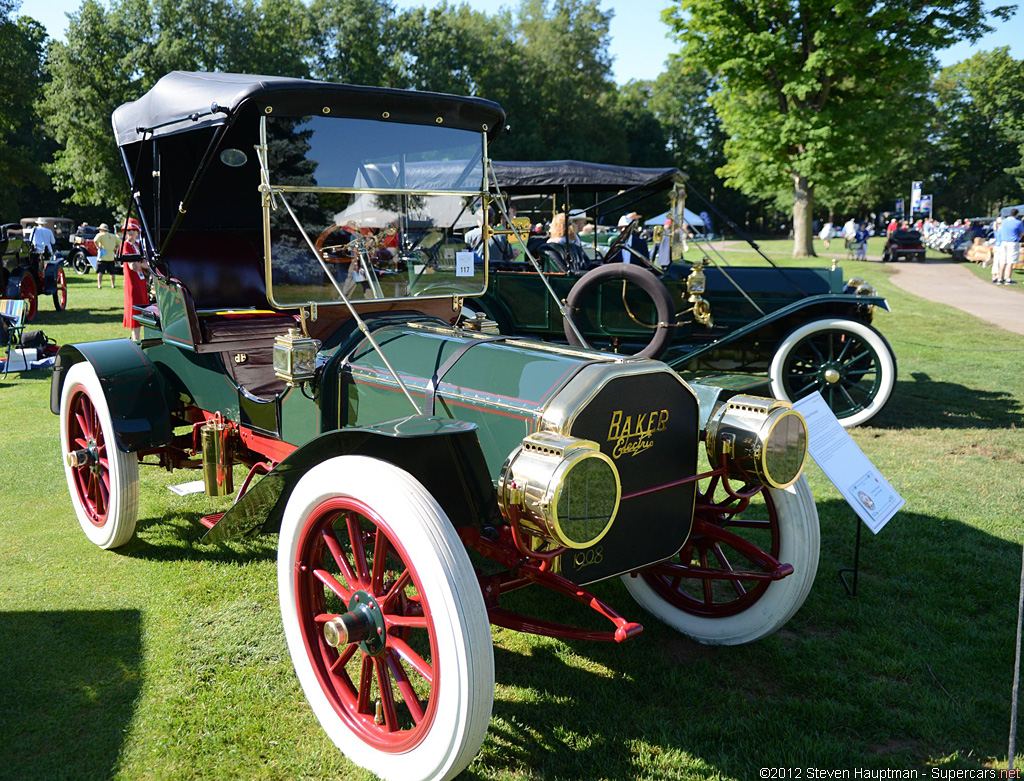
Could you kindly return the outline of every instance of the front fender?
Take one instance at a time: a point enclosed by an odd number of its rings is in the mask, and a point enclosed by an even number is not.
[[[412,416],[365,427],[342,429],[324,433],[296,450],[238,499],[203,538],[203,542],[217,542],[259,531],[278,532],[285,508],[296,484],[309,469],[325,460],[344,455],[365,455],[391,463],[413,475],[438,502],[455,525],[496,525],[499,521],[495,489],[486,465],[474,424],[431,416]]]
[[[675,370],[698,358],[730,344],[752,336],[766,328],[781,323],[799,312],[805,321],[807,317],[805,310],[817,309],[827,314],[833,313],[838,309],[854,311],[861,307],[877,306],[890,311],[887,300],[881,296],[838,294],[822,294],[804,297],[728,333],[717,339],[667,362]],[[866,316],[863,321],[870,322],[870,316]]]
[[[57,280],[57,272],[63,265],[63,260],[60,258],[55,258],[47,263],[44,269],[44,288],[43,292],[46,294],[52,294],[56,288]]]
[[[155,366],[136,343],[126,339],[63,345],[58,352],[51,381],[50,407],[53,414],[59,414],[61,393],[68,369],[75,364],[84,361],[89,362],[99,378],[112,418],[117,445],[122,451],[129,452],[169,444],[173,434],[168,402],[163,381]]]

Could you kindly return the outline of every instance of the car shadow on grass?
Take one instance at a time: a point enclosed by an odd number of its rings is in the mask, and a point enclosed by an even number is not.
[[[142,680],[141,613],[135,610],[0,612],[0,734],[4,735],[0,758],[0,777],[15,779],[67,778],[98,779],[116,776],[118,758],[132,719]]]
[[[269,561],[275,559],[277,554],[277,534],[259,534],[218,543],[203,543],[202,538],[208,529],[200,523],[204,513],[178,511],[166,516],[150,518],[140,518],[136,527],[136,534],[130,542],[114,551],[127,557],[160,561],[197,561],[242,564],[258,561]]]
[[[878,536],[864,534],[858,597],[848,596],[836,573],[853,559],[853,512],[839,499],[821,502],[822,552],[816,583],[798,614],[773,636],[742,647],[713,647],[694,643],[639,609],[617,580],[596,585],[592,590],[627,618],[644,623],[644,634],[624,644],[542,640],[524,644],[512,633],[496,632],[496,694],[490,731],[470,777],[490,777],[498,769],[537,778],[757,778],[762,767],[874,768],[983,767],[994,757],[1005,757],[1013,667],[1020,546],[960,522],[921,513],[901,511]],[[552,620],[566,620],[565,600],[537,588],[524,590],[513,608]]]
[[[71,307],[69,302],[69,308],[63,311],[46,311],[41,309],[31,323],[26,326],[27,330],[36,329],[44,330],[48,326],[82,325],[93,324],[110,324],[115,318],[120,319],[123,310],[121,306],[108,309],[75,309]],[[127,336],[127,329],[122,333]]]
[[[912,372],[910,380],[898,380],[887,406],[867,424],[875,428],[895,429],[918,428],[969,429],[1005,429],[1024,426],[1024,409],[1012,392],[980,390],[956,383],[938,380],[923,372]]]

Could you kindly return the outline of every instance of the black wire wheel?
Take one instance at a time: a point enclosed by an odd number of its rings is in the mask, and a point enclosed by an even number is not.
[[[896,358],[885,338],[872,326],[853,320],[839,317],[814,320],[795,329],[779,343],[769,369],[772,392],[775,396],[792,402],[818,391],[845,428],[865,423],[878,414],[888,401],[894,388],[897,374]]]

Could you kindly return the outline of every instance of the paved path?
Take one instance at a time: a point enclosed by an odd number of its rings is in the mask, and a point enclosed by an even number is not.
[[[890,278],[894,284],[912,294],[957,308],[1013,333],[1024,335],[1024,295],[1020,291],[982,281],[960,262],[931,259],[923,263],[903,262],[886,264],[894,272]],[[735,252],[757,252],[743,242],[735,241],[714,242],[715,247]],[[834,255],[841,263],[846,260],[840,239],[832,248],[841,248]],[[832,257],[827,250],[821,250],[821,257],[824,261]],[[868,260],[880,262],[880,256],[868,254]],[[844,263],[844,269],[856,268],[857,264]],[[1015,274],[1018,283],[1024,284],[1019,274]]]
[[[930,260],[924,263],[901,262],[889,265],[896,272],[890,277],[894,284],[915,295],[960,309],[997,326],[1024,336],[1024,296],[1019,291],[982,281],[959,262]]]

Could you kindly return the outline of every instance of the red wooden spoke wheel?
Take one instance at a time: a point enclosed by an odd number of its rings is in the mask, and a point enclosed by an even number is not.
[[[289,499],[282,522],[278,561],[278,584],[284,630],[295,670],[312,709],[330,738],[353,761],[385,778],[407,779],[452,778],[467,766],[478,750],[488,727],[494,684],[493,661],[489,624],[479,585],[463,544],[439,505],[412,476],[389,463],[362,456],[341,456],[318,464],[301,477]]]
[[[816,508],[804,476],[788,489],[762,489],[763,502],[748,507],[747,502],[727,494],[720,480],[714,477],[705,489],[698,492],[691,534],[681,551],[671,560],[622,578],[629,592],[644,607],[670,625],[701,642],[713,644],[737,644],[754,641],[777,630],[792,617],[805,600],[816,575],[820,538]]]
[[[67,289],[66,276],[63,267],[57,269],[55,277],[55,285],[52,295],[54,306],[57,311],[62,311],[66,309],[67,303]]]
[[[90,363],[82,362],[69,367],[62,386],[60,407],[62,455],[69,492],[81,527],[89,539],[102,548],[113,548],[125,544],[134,534],[138,510],[138,460],[136,454],[122,451],[116,441],[113,422],[99,378]]]
[[[719,490],[719,477],[714,477],[705,491],[698,491],[695,508],[694,526],[686,543],[674,561],[650,568],[642,577],[665,600],[694,615],[715,618],[730,616],[749,608],[765,593],[776,566],[780,545],[778,516],[770,494],[763,490],[764,508],[757,518],[747,519],[736,517],[748,507],[748,502]],[[696,577],[687,577],[688,572],[701,574]],[[762,556],[762,552],[770,555],[774,561]]]
[[[436,699],[430,695],[440,673],[435,633],[429,607],[422,595],[419,577],[393,531],[369,506],[348,497],[327,499],[312,512],[303,530],[296,559],[296,606],[306,648],[319,682],[339,717],[367,742],[383,751],[398,752],[414,747],[429,731],[436,712]],[[342,638],[333,637],[337,647],[331,645],[325,637],[325,625],[336,626],[343,617]]]
[[[88,520],[95,526],[102,527],[107,521],[110,499],[110,477],[107,445],[96,408],[86,392],[81,389],[71,397],[69,414],[66,421],[68,428],[67,437],[73,452],[82,453],[71,469],[76,492],[81,501]]]
[[[26,301],[26,320],[33,320],[36,314],[37,308],[37,299],[38,293],[35,279],[31,273],[25,272],[22,277],[19,296]]]

